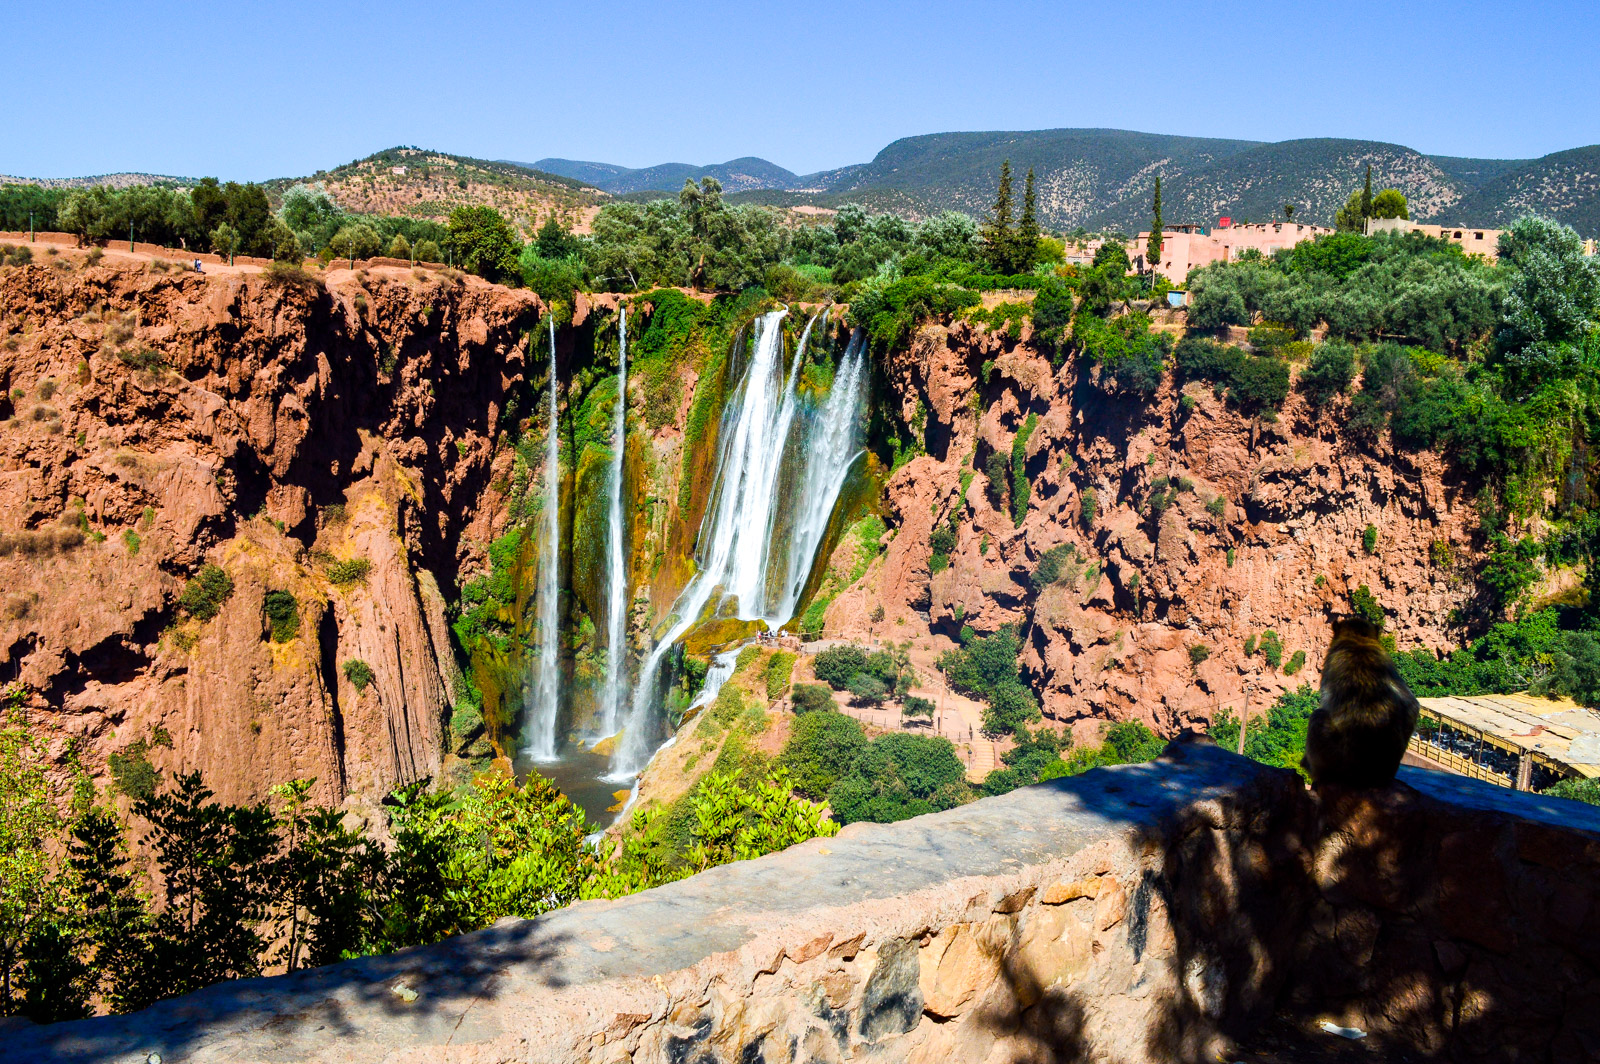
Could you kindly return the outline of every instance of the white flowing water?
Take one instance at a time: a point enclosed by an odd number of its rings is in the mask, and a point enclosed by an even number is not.
[[[609,473],[608,563],[607,640],[606,672],[599,731],[601,738],[615,734],[624,696],[625,624],[628,611],[623,496],[626,441],[627,377],[627,307],[620,307],[618,398],[613,420],[612,455]]]
[[[863,351],[854,337],[834,387],[815,425],[807,424],[799,460],[785,466],[784,453],[797,424],[797,382],[811,320],[787,375],[784,371],[781,322],[787,311],[773,311],[755,321],[747,365],[723,416],[718,460],[708,512],[699,537],[698,570],[672,606],[670,626],[642,664],[613,764],[612,779],[635,775],[649,762],[660,727],[656,706],[662,662],[711,606],[719,615],[764,620],[774,627],[788,620],[799,592],[789,590],[807,577],[791,573],[797,557],[807,569],[821,539],[811,531],[816,521],[778,521],[797,505],[824,510],[823,529],[850,462],[837,459],[839,452],[853,459],[858,443]],[[821,457],[834,472],[812,484],[809,469]],[[811,545],[774,542],[803,527]],[[803,484],[793,484],[797,469]]]
[[[535,762],[548,762],[557,759],[557,732],[560,704],[560,640],[559,607],[560,528],[559,513],[560,483],[555,322],[553,314],[549,318],[549,391],[543,532],[539,543],[538,628],[539,649],[532,710],[527,737],[527,754]]]
[[[793,615],[826,532],[842,485],[852,464],[862,454],[859,415],[865,397],[867,380],[864,332],[855,329],[810,435],[802,483],[796,503],[789,540],[785,581],[780,590],[777,613],[785,622]]]

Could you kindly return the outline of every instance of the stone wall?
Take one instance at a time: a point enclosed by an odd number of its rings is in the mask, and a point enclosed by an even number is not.
[[[868,825],[618,901],[583,903],[533,921],[512,920],[437,945],[283,977],[223,985],[131,1016],[4,1031],[0,1061],[224,1061],[432,1062],[555,1061],[768,1064],[809,1061],[1216,1061],[1249,1046],[1263,1021],[1327,1017],[1365,1027],[1381,1045],[1449,1059],[1558,1060],[1593,1058],[1600,1030],[1596,972],[1600,811],[1411,770],[1389,792],[1313,799],[1291,773],[1265,768],[1202,743],[1174,744],[1162,760],[1044,784],[895,825]]]

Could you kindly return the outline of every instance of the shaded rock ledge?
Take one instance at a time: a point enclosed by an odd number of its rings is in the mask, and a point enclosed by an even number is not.
[[[1600,810],[1409,769],[1389,791],[1314,798],[1294,777],[1195,742],[1173,744],[1161,760],[1043,784],[895,825],[854,825],[840,834],[613,902],[585,902],[531,921],[511,920],[440,944],[286,976],[224,984],[135,1014],[39,1028],[13,1025],[0,1033],[0,1061],[208,1061],[729,1063],[877,1061],[1216,1060],[1271,1015],[1330,1016],[1401,1046],[1450,1059],[1591,1060],[1600,1042],[1600,917]]]

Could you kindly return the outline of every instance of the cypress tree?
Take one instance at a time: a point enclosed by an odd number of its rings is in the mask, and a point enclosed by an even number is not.
[[[1040,231],[1036,216],[1035,182],[1034,171],[1031,166],[1026,173],[1023,210],[1015,238],[1016,251],[1012,265],[1014,272],[1020,273],[1030,271],[1037,260]]]
[[[1012,222],[1013,201],[1011,169],[1008,158],[1002,162],[996,199],[992,219],[983,227],[983,257],[986,263],[997,272],[1007,272],[1013,239]]]
[[[1360,211],[1362,224],[1367,219],[1371,218],[1373,214],[1372,169],[1370,162],[1366,168],[1365,182],[1360,201]]]
[[[1150,236],[1147,243],[1146,259],[1153,276],[1160,264],[1164,242],[1163,235],[1164,224],[1162,214],[1161,180],[1158,174],[1155,180],[1153,204],[1153,218]]]

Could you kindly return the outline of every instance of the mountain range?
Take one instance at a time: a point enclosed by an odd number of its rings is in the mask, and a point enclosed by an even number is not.
[[[1222,215],[1257,221],[1280,215],[1285,204],[1295,204],[1297,218],[1327,225],[1372,165],[1374,188],[1394,187],[1406,194],[1415,220],[1501,227],[1525,212],[1552,215],[1589,236],[1600,234],[1600,144],[1531,159],[1483,159],[1427,155],[1401,145],[1337,137],[1270,142],[1190,137],[1105,129],[941,133],[897,139],[869,162],[802,176],[761,158],[746,157],[715,165],[670,163],[644,168],[552,158],[521,166],[577,180],[617,197],[648,198],[655,192],[674,193],[686,179],[714,176],[734,200],[831,206],[848,202],[921,214],[952,208],[980,216],[991,204],[1000,162],[1008,158],[1019,175],[1035,169],[1041,222],[1053,228],[1133,231],[1148,226],[1155,177],[1162,176],[1165,221],[1211,225]]]

